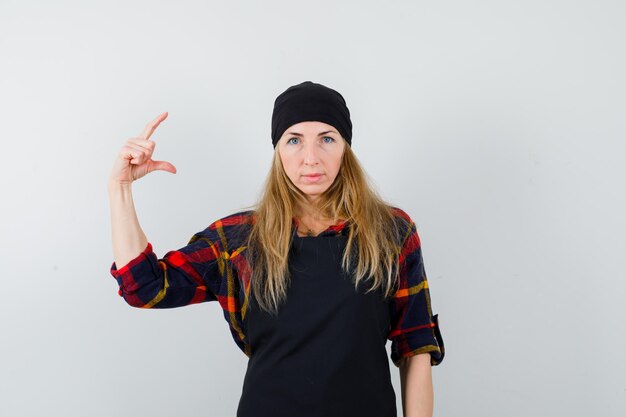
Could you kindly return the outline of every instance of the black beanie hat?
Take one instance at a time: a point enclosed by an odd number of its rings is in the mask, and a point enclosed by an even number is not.
[[[351,147],[352,127],[349,110],[342,95],[336,91],[323,85],[309,81],[305,81],[287,89],[276,98],[272,115],[271,132],[272,141],[274,148],[282,135],[290,126],[303,121],[318,121],[326,123],[336,128]]]

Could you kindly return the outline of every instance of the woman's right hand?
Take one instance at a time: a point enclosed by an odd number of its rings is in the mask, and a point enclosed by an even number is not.
[[[164,112],[151,122],[147,124],[140,136],[128,139],[124,146],[121,149],[117,157],[110,175],[110,183],[115,184],[129,184],[151,172],[157,170],[164,170],[172,173],[176,173],[176,167],[167,161],[156,161],[151,158],[156,143],[149,138],[163,120],[167,117],[168,113]]]

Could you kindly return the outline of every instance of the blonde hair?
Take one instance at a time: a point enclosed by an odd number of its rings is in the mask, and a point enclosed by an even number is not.
[[[321,217],[332,219],[346,219],[348,228],[348,237],[342,260],[342,271],[353,274],[355,289],[363,280],[374,280],[367,292],[381,288],[385,297],[390,297],[394,292],[399,272],[397,267],[401,244],[409,227],[408,223],[398,227],[398,220],[405,221],[399,216],[394,215],[393,207],[384,202],[370,185],[367,176],[350,147],[346,142],[339,171],[331,186],[321,195],[315,206]],[[280,305],[285,301],[290,277],[288,262],[292,231],[292,218],[299,203],[305,205],[309,204],[304,193],[293,184],[285,172],[276,146],[271,168],[259,199],[254,208],[254,219],[247,241],[248,250],[244,251],[253,271],[250,284],[260,308],[271,313],[276,313]]]

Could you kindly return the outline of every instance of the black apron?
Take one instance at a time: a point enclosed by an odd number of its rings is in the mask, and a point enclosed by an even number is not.
[[[388,301],[383,300],[380,288],[368,294],[364,293],[371,283],[361,284],[356,292],[350,276],[341,271],[341,257],[347,241],[347,235],[300,237],[295,233],[288,261],[292,276],[285,302],[274,317],[258,308],[252,290],[247,313],[247,330],[251,351],[236,417],[397,417],[396,398],[391,381],[389,363],[385,347],[390,326]]]

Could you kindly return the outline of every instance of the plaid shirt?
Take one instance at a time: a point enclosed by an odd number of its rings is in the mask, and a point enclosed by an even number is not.
[[[248,210],[229,215],[214,222],[205,229],[193,235],[185,247],[167,252],[163,258],[157,258],[150,242],[139,255],[118,270],[114,261],[109,271],[119,285],[118,293],[131,306],[139,308],[172,308],[210,301],[218,301],[236,344],[249,358],[250,349],[246,335],[246,315],[250,286],[251,268],[242,253],[246,248],[244,228],[250,228],[254,211]],[[431,357],[431,365],[438,365],[444,358],[444,346],[438,323],[438,315],[432,315],[428,283],[425,272],[419,237],[413,220],[402,210],[394,207],[394,215],[407,221],[397,223],[411,225],[402,231],[404,239],[399,260],[400,285],[393,298],[389,300],[390,323],[388,338],[392,343],[390,357],[395,366],[399,367],[402,358],[428,352]],[[345,221],[325,229],[319,236],[331,236],[348,233]],[[292,234],[296,233],[298,221],[294,216],[292,223]]]

